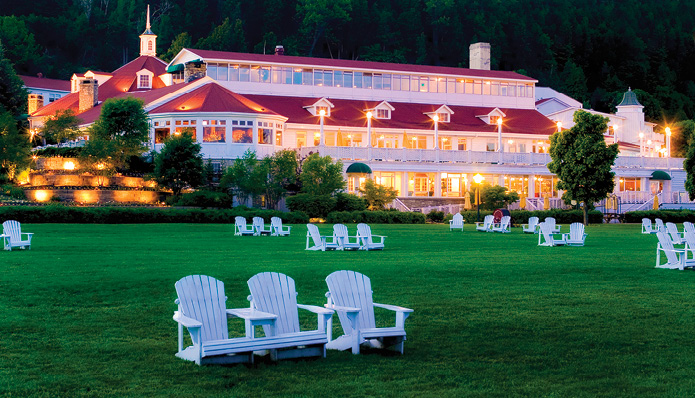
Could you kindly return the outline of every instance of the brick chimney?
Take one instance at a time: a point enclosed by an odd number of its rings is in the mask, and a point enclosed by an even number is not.
[[[44,99],[42,95],[38,94],[29,94],[28,99],[28,114],[31,114],[30,115],[39,109],[43,107],[44,103]]]
[[[98,81],[95,79],[85,79],[79,82],[79,113],[81,113],[92,108],[98,104]]]
[[[188,83],[195,80],[206,76],[206,67],[207,65],[203,62],[193,63],[195,62],[189,62],[184,65],[184,82]]]
[[[284,55],[284,47],[281,45],[276,45],[275,50],[275,55]]]
[[[490,70],[490,60],[491,48],[490,43],[479,42],[470,45],[469,50],[469,69]]]

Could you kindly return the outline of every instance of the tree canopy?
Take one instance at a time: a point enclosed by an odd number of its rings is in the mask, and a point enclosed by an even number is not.
[[[588,221],[587,215],[589,207],[593,207],[593,203],[602,200],[613,190],[615,183],[614,173],[610,170],[618,153],[618,144],[607,145],[603,136],[607,128],[608,118],[580,110],[575,113],[573,118],[575,125],[570,129],[555,133],[550,138],[550,150],[551,162],[547,165],[548,169],[558,177],[557,189],[564,190],[563,199],[567,204],[573,200],[584,203],[584,224]]]
[[[313,153],[304,160],[301,166],[300,180],[302,185],[301,192],[316,196],[325,195],[333,195],[345,189],[346,183],[343,179],[343,168],[342,163],[339,159],[333,164],[333,159],[329,156],[322,157],[317,153]]]
[[[201,185],[205,182],[205,168],[201,152],[201,145],[193,141],[191,134],[184,133],[178,136],[171,136],[165,143],[160,152],[155,155],[154,164],[155,168],[153,173],[157,183],[164,187],[171,189],[174,195],[178,196],[184,188],[190,187],[195,188]]]

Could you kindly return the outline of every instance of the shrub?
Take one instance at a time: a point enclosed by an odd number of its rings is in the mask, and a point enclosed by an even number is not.
[[[26,199],[26,196],[23,189],[10,184],[7,184],[2,186],[2,190],[0,193],[4,194],[14,199]]]
[[[286,200],[287,207],[292,211],[301,211],[307,214],[311,218],[324,218],[336,208],[337,199],[328,195],[297,194],[289,197]]]
[[[253,217],[261,217],[268,223],[273,216],[280,217],[284,223],[293,224],[306,224],[310,219],[304,212],[284,212],[272,210],[249,210],[236,208],[232,209],[189,209],[118,207],[71,207],[58,204],[51,204],[44,206],[6,206],[0,207],[0,219],[14,219],[21,222],[32,223],[78,223],[101,224],[180,223],[220,223],[233,224],[235,216],[241,216],[249,220]]]
[[[53,147],[49,147],[44,149],[38,150],[33,152],[34,155],[40,157],[54,157],[75,158],[79,157],[83,147],[65,147],[61,148]]]
[[[440,223],[444,221],[445,215],[443,211],[432,210],[427,214],[426,218],[430,221],[436,223]]]
[[[685,221],[689,221],[691,222],[695,221],[695,211],[689,210],[649,210],[647,211],[642,211],[626,212],[624,221],[628,223],[641,223],[642,218],[648,218],[653,221],[655,218],[659,218],[666,222],[681,223]]]
[[[171,205],[176,206],[210,208],[232,208],[233,204],[233,199],[231,195],[221,192],[216,192],[205,190],[200,190],[194,192],[181,195],[178,197],[172,197],[167,199],[167,203],[171,202]]]
[[[555,218],[558,224],[570,224],[576,222],[583,222],[583,210],[568,210],[554,209],[552,210],[533,211],[519,210],[511,211],[512,220],[515,225],[528,223],[528,219],[534,216],[538,217],[541,222],[547,217],[551,217]],[[588,212],[588,222],[592,224],[601,224],[603,221],[603,214],[599,211],[594,210]]]
[[[367,209],[367,201],[363,198],[353,194],[343,193],[338,193],[335,198],[336,198],[336,205],[333,211],[362,211]]]
[[[355,211],[349,212],[345,212],[331,212],[327,217],[327,222],[332,224],[339,223],[347,224],[350,223],[388,224],[425,224],[425,215],[421,213],[415,212],[383,211]]]

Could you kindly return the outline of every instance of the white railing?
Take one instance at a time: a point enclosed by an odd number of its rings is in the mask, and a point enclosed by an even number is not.
[[[330,146],[318,147],[303,147],[299,149],[300,156],[305,156],[312,152],[318,152],[325,156],[327,155],[337,159],[350,160],[365,160],[415,162],[457,163],[513,164],[518,165],[547,165],[551,160],[549,154],[543,153],[528,153],[471,151],[393,148],[341,147]],[[666,158],[648,157],[618,156],[613,167],[618,168],[683,169],[683,158]]]
[[[396,198],[394,201],[387,205],[387,208],[394,208],[400,211],[404,211],[408,212],[412,211],[408,206],[403,203],[400,199]]]
[[[644,191],[625,191],[621,192],[618,192],[614,194],[620,198],[621,203],[626,204],[639,203],[643,203],[653,199],[654,195],[650,192]]]
[[[64,143],[54,144],[50,144],[42,146],[33,147],[31,150],[36,151],[48,148],[68,148],[81,147],[85,146],[86,140],[82,139],[76,139],[78,140],[68,141]]]

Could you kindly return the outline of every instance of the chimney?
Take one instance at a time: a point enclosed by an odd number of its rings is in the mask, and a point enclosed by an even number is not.
[[[469,67],[471,69],[486,70],[490,70],[490,57],[491,47],[489,43],[479,42],[470,45],[469,50],[469,58],[470,56]]]
[[[275,50],[275,55],[284,55],[284,47],[281,45],[276,45]]]
[[[98,104],[98,81],[95,79],[85,79],[79,82],[79,113],[81,113],[92,108]]]
[[[184,65],[184,82],[187,83],[206,76],[206,67],[207,65],[203,62],[199,62],[195,63],[193,62],[189,62]]]
[[[28,114],[31,114],[30,115],[39,109],[43,107],[44,104],[44,100],[42,95],[38,94],[29,94],[28,99]]]

